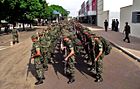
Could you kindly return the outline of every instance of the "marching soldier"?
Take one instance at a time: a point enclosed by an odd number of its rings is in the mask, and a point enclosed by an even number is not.
[[[47,51],[48,51],[47,48],[46,44],[46,40],[43,33],[41,31],[39,34],[39,37],[40,49],[42,57],[42,60],[41,61],[43,65],[43,68],[46,70],[48,70],[48,64]]]
[[[33,60],[34,58],[34,63],[37,74],[37,79],[38,81],[34,84],[37,85],[42,84],[43,83],[43,79],[45,79],[44,75],[43,66],[41,62],[41,55],[40,48],[38,40],[38,36],[37,35],[33,35],[31,38],[33,43],[32,46],[32,54],[31,52],[32,56]]]
[[[98,36],[94,36],[93,40],[94,40],[95,43],[94,44],[95,57],[93,65],[94,65],[93,68],[95,68],[96,72],[96,78],[95,82],[102,82],[103,80],[102,75],[101,75],[103,71],[103,60],[104,54],[103,49],[103,45],[101,41]]]
[[[63,35],[63,42],[64,40],[63,45],[64,45],[63,47],[61,47],[62,51],[63,49],[64,46],[66,47],[67,53],[66,57],[64,58],[66,59],[64,59],[67,64],[66,65],[66,72],[69,77],[69,79],[68,83],[73,83],[75,81],[74,74],[74,66],[75,60],[74,56],[75,52],[74,51],[74,47],[72,43],[72,42],[68,36],[68,34],[64,34],[66,35]]]

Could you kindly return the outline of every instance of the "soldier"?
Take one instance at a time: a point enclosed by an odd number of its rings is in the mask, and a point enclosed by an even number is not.
[[[65,46],[67,51],[67,54],[64,60],[65,60],[66,64],[66,72],[69,77],[68,85],[69,83],[73,83],[75,81],[74,74],[74,65],[75,61],[74,54],[75,54],[74,49],[72,42],[69,37],[70,36],[66,35],[66,32],[64,36],[63,34],[63,46],[64,44],[63,48],[61,45],[61,49],[63,50],[64,45]]]
[[[52,38],[50,34],[51,30],[51,28],[47,28],[49,29],[44,33],[44,35],[46,42],[47,51],[48,63],[52,63],[51,59],[52,47],[51,48],[52,42]]]
[[[93,65],[94,65],[93,68],[94,69],[95,67],[96,73],[96,78],[95,82],[102,82],[103,80],[102,76],[101,76],[103,68],[103,60],[104,54],[103,49],[103,45],[99,37],[100,36],[94,36],[93,40],[94,40],[95,43],[94,44],[95,57]]]
[[[47,43],[43,33],[41,32],[38,34],[39,36],[40,49],[42,57],[41,63],[43,64],[43,67],[47,72],[48,68],[48,64],[47,51],[48,51],[47,48],[46,43]]]
[[[129,44],[130,42],[129,36],[130,32],[130,25],[129,27],[128,22],[126,22],[126,25],[123,32],[125,32],[125,38],[123,40],[124,42],[127,38]]]
[[[38,40],[38,36],[37,35],[33,35],[31,38],[33,43],[32,46],[32,53],[31,53],[33,60],[34,58],[34,63],[37,75],[37,79],[38,81],[34,84],[37,85],[42,84],[43,83],[43,79],[45,79],[44,75],[43,66],[41,63],[41,55],[40,48]]]
[[[12,32],[13,40],[13,44],[17,43],[15,42],[19,43],[19,39],[18,36],[19,38],[19,33],[17,29],[15,27],[16,25],[14,23]]]

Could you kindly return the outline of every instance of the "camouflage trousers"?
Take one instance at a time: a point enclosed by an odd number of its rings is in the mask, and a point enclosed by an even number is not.
[[[13,35],[13,43],[17,42],[18,43],[19,42],[18,35]]]
[[[74,50],[75,50],[76,54],[77,55],[81,55],[82,53],[82,51],[83,47],[81,46],[76,46]]]
[[[103,59],[104,55],[101,55],[96,62],[92,63],[95,68],[96,72],[97,75],[101,75],[103,72]]]
[[[42,53],[42,58],[41,63],[43,64],[43,68],[48,68],[48,60],[47,53],[45,52]]]
[[[72,76],[70,77],[74,77],[74,73],[75,73],[74,69],[75,65],[74,66],[75,60],[74,56],[73,56],[69,58],[66,66],[66,72]]]
[[[37,78],[43,78],[44,74],[43,65],[42,66],[40,59],[41,61],[41,57],[38,57],[34,58],[34,63],[37,75]]]
[[[43,68],[48,68],[48,61],[47,52],[47,48],[43,47],[41,49],[41,53],[42,57],[41,62],[43,64]]]

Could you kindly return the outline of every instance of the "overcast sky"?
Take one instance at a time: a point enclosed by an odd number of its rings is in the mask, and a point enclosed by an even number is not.
[[[78,12],[78,11],[80,8],[83,1],[88,1],[86,0],[45,0],[50,4],[54,4],[63,6],[64,8],[71,12],[70,15],[71,16],[77,16]],[[120,7],[129,6],[127,5],[132,5],[133,0],[104,0],[104,10],[110,10],[115,12],[120,10]]]

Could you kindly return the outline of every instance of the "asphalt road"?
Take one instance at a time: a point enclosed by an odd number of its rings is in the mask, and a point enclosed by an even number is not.
[[[104,80],[102,83],[98,83],[94,82],[95,79],[93,74],[87,70],[88,65],[85,63],[81,57],[78,57],[76,60],[77,62],[75,70],[76,81],[75,82],[71,84],[67,84],[68,79],[64,76],[63,71],[63,66],[61,62],[62,58],[58,55],[56,56],[56,60],[59,62],[55,64],[49,66],[49,71],[45,73],[46,79],[43,85],[36,86],[36,89],[74,89],[140,89],[140,84],[139,86],[140,80],[140,64],[134,61],[126,55],[120,51],[119,51],[116,49],[114,47],[110,55],[106,56],[104,59],[104,67],[103,76]]]
[[[22,35],[20,41],[20,43],[13,46],[12,47],[7,44],[11,41],[10,35],[1,35],[0,38],[1,47],[4,46],[8,47],[8,48],[0,50],[0,89],[140,89],[140,84],[139,86],[140,80],[140,64],[120,51],[115,48],[114,47],[110,54],[104,58],[104,65],[103,76],[104,80],[102,83],[98,83],[94,82],[95,79],[92,73],[91,73],[87,70],[87,66],[88,66],[83,60],[83,58],[78,56],[76,59],[77,62],[75,67],[75,72],[76,80],[75,82],[71,84],[67,84],[68,79],[67,79],[63,73],[62,54],[61,54],[57,51],[56,50],[56,55],[55,57],[56,63],[52,64],[49,65],[49,69],[45,74],[46,79],[45,80],[43,84],[36,86],[34,84],[36,81],[34,77],[34,73],[33,71],[31,72],[30,70],[28,77],[26,76],[27,74],[27,66],[30,56],[30,51],[32,43],[30,37],[33,33],[35,33],[41,29],[37,29],[36,31],[25,32],[21,33]]]

